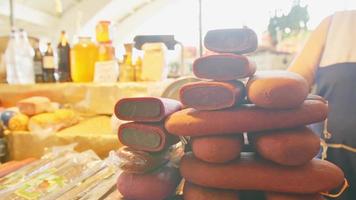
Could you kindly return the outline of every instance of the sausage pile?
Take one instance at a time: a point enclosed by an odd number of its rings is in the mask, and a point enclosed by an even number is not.
[[[131,121],[121,125],[118,132],[119,141],[126,146],[118,150],[117,154],[120,159],[120,167],[123,171],[120,175],[117,182],[117,187],[119,191],[125,199],[150,200],[163,200],[174,195],[177,187],[181,180],[179,170],[175,160],[180,159],[184,152],[181,145],[179,145],[179,137],[167,133],[164,127],[164,120],[168,115],[181,109],[181,103],[175,100],[161,98],[145,97],[139,98],[126,98],[119,101],[115,107],[115,113],[118,118],[122,120]]]
[[[186,153],[180,164],[180,171],[185,181],[183,195],[185,200],[235,200],[239,199],[296,200],[317,200],[322,199],[321,193],[330,191],[341,186],[344,182],[344,174],[339,168],[331,163],[313,158],[318,154],[320,147],[320,139],[306,126],[326,119],[328,110],[327,103],[319,96],[308,96],[308,85],[304,78],[297,74],[282,71],[256,72],[255,64],[242,54],[253,52],[257,46],[257,36],[250,28],[209,31],[205,38],[205,47],[214,52],[210,55],[199,58],[194,62],[193,69],[195,75],[205,81],[187,84],[181,88],[180,99],[185,108],[170,115],[165,122],[165,127],[168,132],[177,136],[189,136],[192,153]],[[235,80],[249,78],[246,84]]]

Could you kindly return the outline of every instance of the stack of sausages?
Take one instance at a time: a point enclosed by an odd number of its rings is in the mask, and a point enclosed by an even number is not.
[[[119,177],[116,186],[125,199],[150,200],[163,200],[174,195],[181,178],[178,167],[171,161],[184,152],[177,143],[179,142],[179,137],[167,133],[164,127],[164,120],[168,115],[181,109],[183,105],[178,101],[169,99],[149,97],[141,97],[137,98],[126,98],[119,101],[115,107],[115,114],[120,120],[130,121],[120,126],[118,132],[119,141],[125,146],[119,150],[117,154],[120,159],[122,172]]]
[[[276,71],[266,72],[256,72],[255,64],[242,54],[253,52],[257,46],[257,37],[253,30],[247,28],[237,29],[213,30],[208,32],[204,41],[205,47],[215,53],[199,58],[194,62],[193,71],[196,76],[204,81],[184,85],[180,92],[180,98],[182,103],[186,108],[171,115],[166,119],[165,126],[169,133],[179,136],[190,136],[192,153],[187,153],[183,158],[180,165],[180,172],[186,181],[183,192],[184,200],[229,200],[248,199],[285,200],[318,200],[322,199],[321,193],[337,188],[344,183],[344,174],[338,167],[326,161],[315,159],[320,147],[320,140],[306,125],[325,120],[328,112],[327,102],[317,96],[308,96],[308,85],[304,78],[291,72]],[[250,144],[249,152],[242,152],[246,144]],[[243,78],[249,78],[246,84],[237,80]]]

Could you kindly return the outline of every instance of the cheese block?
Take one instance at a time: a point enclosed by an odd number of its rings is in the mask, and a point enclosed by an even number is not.
[[[164,98],[148,97],[134,97],[132,98],[124,98],[118,101],[115,107],[115,115],[121,120],[129,121],[148,122],[158,122],[163,120],[167,116],[181,109],[182,106],[180,102],[176,100]]]
[[[295,166],[302,165],[308,162],[317,155],[320,149],[320,138],[313,131],[306,127],[302,127],[300,128],[287,130],[273,131],[265,131],[256,134],[253,142],[258,153],[260,155],[264,158],[275,162],[282,165],[286,165]]]
[[[231,135],[209,136],[194,137],[191,139],[191,143],[193,154],[199,159],[207,162],[216,163],[224,163],[239,158],[243,144],[242,134],[238,135]]]
[[[191,108],[185,109],[177,112],[168,117],[165,123],[165,126],[169,133],[182,136],[196,136],[213,135],[230,134],[268,130],[283,129],[296,127],[322,121],[327,117],[328,109],[327,103],[320,98],[313,98],[305,100],[303,104],[298,108],[285,110],[274,110],[261,108],[250,104],[223,110],[207,111],[202,111]]]
[[[175,193],[176,188],[180,181],[181,180],[179,172],[177,168],[166,166],[154,172],[146,174],[133,174],[126,172],[122,172],[119,177],[117,183],[117,188],[122,195],[126,199],[153,200],[163,200],[171,196]]]
[[[239,81],[221,82],[209,81],[211,82],[201,82],[189,83],[183,86],[180,90],[180,100],[185,107],[191,107],[200,110],[215,110],[227,108],[231,107],[238,104],[245,96],[245,88],[243,83]]]
[[[167,132],[162,124],[147,124],[136,122],[131,122],[120,125],[118,133],[118,138],[122,144],[133,148],[137,150],[140,150],[152,152],[158,152],[172,145],[177,143],[180,139],[176,136],[172,135]]]
[[[253,103],[259,106],[264,108],[279,109],[284,109],[295,108],[301,105],[306,98],[309,92],[309,87],[307,81],[300,75],[292,72],[284,71],[260,71],[262,72],[257,72],[254,76],[250,78],[246,86],[248,99]]]
[[[231,54],[225,53],[227,54],[216,54],[204,56],[199,58],[194,61],[193,66],[193,73],[199,78],[206,79],[210,79],[220,81],[224,81],[235,80],[241,78],[246,78],[251,76],[255,73],[256,69],[255,63],[249,60],[247,57],[239,55]]]
[[[239,160],[221,164],[207,163],[196,158],[191,154],[186,154],[182,159],[180,169],[181,173],[185,180],[202,186],[225,189],[242,190],[259,190],[285,193],[312,194],[322,192],[326,192],[336,188],[342,185],[344,181],[344,175],[341,169],[335,165],[327,161],[315,159],[302,166],[284,166],[276,164],[272,162],[256,158],[251,155],[243,155]]]
[[[45,112],[52,107],[51,102],[49,98],[40,96],[35,96],[33,97],[27,98],[22,100],[17,103],[17,107],[19,108],[20,112],[26,115],[31,116]]]
[[[257,48],[258,42],[256,33],[252,29],[246,28],[238,28],[234,29],[220,29],[212,30],[208,31],[204,39],[204,44],[206,48],[212,51],[224,53],[224,52],[240,54],[249,53],[254,52]]]
[[[221,189],[209,188],[197,185],[186,181],[184,185],[183,192],[183,194],[184,200],[238,200],[240,199],[237,192],[233,190],[227,190]]]

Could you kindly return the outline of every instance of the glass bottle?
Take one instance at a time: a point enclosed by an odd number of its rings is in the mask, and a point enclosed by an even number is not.
[[[99,21],[97,25],[96,26],[96,41],[99,42],[105,42],[110,41],[110,21]]]
[[[134,71],[134,81],[140,81],[142,80],[141,76],[142,68],[142,58],[139,56],[136,61]]]
[[[70,46],[67,39],[65,30],[61,32],[60,41],[57,46],[58,58],[58,67],[57,71],[58,77],[59,82],[69,82],[70,80]]]
[[[94,43],[91,41],[91,37],[79,37],[79,42],[73,46],[73,47],[70,52],[71,52],[70,57],[71,55],[71,77],[74,82],[91,82],[93,81],[95,62],[97,61],[98,53],[98,46]]]
[[[44,82],[49,83],[51,83],[56,82],[54,74],[55,72],[55,66],[53,50],[49,41],[47,44],[47,49],[43,57],[43,72]]]
[[[17,71],[17,64],[18,66],[16,52],[16,47],[18,43],[18,35],[16,31],[12,29],[5,53],[5,57],[6,73],[6,79],[9,84],[15,84],[19,83]]]
[[[35,83],[34,65],[33,60],[34,54],[34,50],[31,45],[28,39],[28,35],[24,29],[19,29],[19,41],[18,46],[16,49],[16,53],[18,57],[17,66],[17,72],[20,84],[31,84]]]
[[[100,42],[98,48],[98,61],[105,61],[114,60],[115,58],[115,50],[113,46],[111,41],[106,41],[108,42]]]
[[[38,45],[38,43],[36,43],[36,45],[34,49],[35,53],[33,61],[34,61],[34,67],[35,77],[35,81],[36,83],[40,83],[44,82],[43,73],[43,68],[42,61],[43,57]]]

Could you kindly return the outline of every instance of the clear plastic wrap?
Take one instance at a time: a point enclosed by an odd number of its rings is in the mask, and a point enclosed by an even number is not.
[[[146,173],[158,168],[163,165],[170,161],[173,163],[178,163],[180,159],[184,153],[184,146],[182,142],[180,142],[175,145],[173,145],[169,148],[164,151],[156,153],[151,153],[143,151],[132,149],[134,148],[124,147],[120,148],[117,153],[119,165],[122,170],[130,173],[141,174]]]
[[[116,185],[116,181],[120,172],[117,166],[113,164],[115,159],[116,159],[112,153],[109,157],[104,160],[101,166],[100,170],[91,176],[86,178],[70,190],[65,193],[56,199],[59,200],[79,200],[77,199],[86,200],[96,200],[105,195],[109,191]]]
[[[56,199],[64,193],[77,185],[78,183],[97,172],[102,167],[103,163],[97,155],[92,151],[87,151],[80,153],[71,152],[70,156],[63,156],[54,160],[46,167],[37,168],[38,172],[30,176],[23,181],[21,181],[21,184],[17,184],[11,188],[8,192],[2,195],[2,199],[7,200],[47,199]]]

